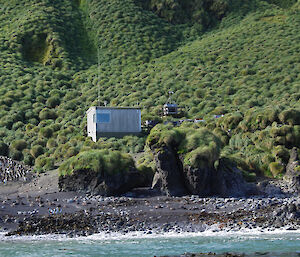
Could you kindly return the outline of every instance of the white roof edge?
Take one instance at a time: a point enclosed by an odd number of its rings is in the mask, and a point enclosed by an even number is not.
[[[86,112],[87,113],[93,110],[94,109],[96,108],[93,106],[89,108]]]
[[[141,110],[141,107],[113,107],[97,106],[93,106],[89,108],[86,112],[87,113],[91,111],[91,110],[102,109],[108,109],[106,110],[115,109],[122,109],[127,110],[125,109],[136,110]]]

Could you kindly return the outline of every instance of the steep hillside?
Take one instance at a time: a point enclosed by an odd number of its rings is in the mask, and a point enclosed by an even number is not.
[[[134,1],[112,1],[103,0],[99,1],[80,1],[79,6],[85,15],[85,21],[90,33],[93,37],[95,44],[99,50],[100,63],[112,62],[115,66],[131,63],[136,63],[147,62],[152,59],[163,55],[175,49],[181,39],[181,33],[172,26],[156,17],[151,12],[146,12],[134,4]]]
[[[12,158],[36,165],[36,169],[50,169],[55,164],[86,149],[111,148],[129,152],[142,151],[146,139],[129,136],[122,139],[103,139],[96,143],[85,137],[85,110],[97,103],[98,89],[100,85],[100,102],[106,101],[112,106],[132,106],[138,104],[143,108],[143,119],[158,118],[162,105],[166,102],[168,90],[174,91],[174,100],[179,104],[186,107],[186,118],[205,118],[206,122],[201,125],[207,127],[222,139],[223,144],[221,154],[236,161],[245,170],[259,172],[273,177],[281,173],[293,146],[300,147],[300,55],[300,4],[292,0],[261,1],[257,0],[237,1],[224,0],[204,1],[187,0],[183,1],[83,0],[29,0],[0,1],[0,107],[0,153],[8,153]],[[225,115],[219,119],[212,119],[214,114]]]

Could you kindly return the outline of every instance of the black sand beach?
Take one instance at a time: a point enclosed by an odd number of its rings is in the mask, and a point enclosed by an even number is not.
[[[296,230],[300,228],[300,197],[292,196],[288,192],[272,190],[269,182],[269,195],[257,196],[249,198],[219,198],[215,197],[201,198],[197,196],[173,197],[162,196],[147,188],[136,189],[120,197],[107,197],[87,195],[73,192],[59,192],[58,183],[58,175],[55,170],[44,174],[34,175],[30,181],[15,181],[0,185],[0,223],[1,231],[5,231],[9,235],[29,235],[57,233],[71,236],[88,235],[100,232],[116,232],[125,233],[133,231],[142,231],[146,233],[167,232],[171,231],[180,232],[198,232],[211,228],[216,231],[237,231],[243,229],[251,229],[272,230],[283,227],[290,230]]]

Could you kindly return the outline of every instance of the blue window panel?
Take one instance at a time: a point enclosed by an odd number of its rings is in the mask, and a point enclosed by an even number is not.
[[[109,123],[110,121],[110,114],[108,113],[98,113],[97,116],[97,122],[102,123]]]

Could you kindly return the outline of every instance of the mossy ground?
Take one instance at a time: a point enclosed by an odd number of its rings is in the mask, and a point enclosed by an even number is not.
[[[206,128],[201,127],[201,125],[197,125],[186,123],[177,128],[173,128],[172,125],[166,126],[161,124],[152,129],[150,134],[147,140],[147,146],[154,150],[159,150],[166,146],[171,148],[177,152],[177,154],[183,156],[184,165],[195,167],[203,167],[207,166],[212,167],[217,160],[219,159],[222,146],[220,138],[211,132]]]
[[[33,165],[36,159],[40,169],[45,164],[59,163],[64,159],[77,155],[82,150],[109,147],[128,152],[136,152],[143,149],[145,137],[130,137],[123,139],[105,139],[96,144],[86,137],[85,111],[97,102],[99,84],[101,102],[107,101],[111,106],[132,106],[138,103],[142,108],[143,117],[158,118],[162,105],[167,101],[167,91],[175,91],[173,98],[181,106],[185,107],[187,118],[206,118],[205,127],[217,135],[224,145],[220,154],[235,160],[242,168],[271,175],[269,164],[275,162],[285,164],[290,147],[300,147],[299,113],[300,105],[300,56],[300,14],[299,2],[288,0],[261,1],[257,0],[237,1],[226,1],[226,11],[222,9],[225,5],[214,9],[214,14],[224,13],[211,21],[204,20],[206,13],[213,12],[202,4],[197,11],[202,11],[201,19],[184,19],[186,12],[181,12],[183,22],[173,21],[171,15],[174,10],[168,6],[159,13],[132,0],[87,0],[83,1],[63,0],[16,0],[8,1],[0,0],[0,128],[0,139],[9,146],[11,156]],[[21,139],[26,141],[26,146],[23,150],[15,148],[13,142]],[[215,114],[226,114],[216,121],[211,117]],[[97,66],[98,52],[101,66]],[[157,4],[165,1],[153,1]],[[47,162],[42,159],[52,160]]]
[[[134,162],[132,158],[127,154],[123,154],[118,151],[98,150],[94,150],[92,151],[86,151],[82,152],[76,156],[70,158],[60,166],[59,171],[60,176],[70,175],[77,171],[92,171],[100,174],[103,176],[107,176],[119,173],[124,173],[128,172],[130,168],[134,167]]]

